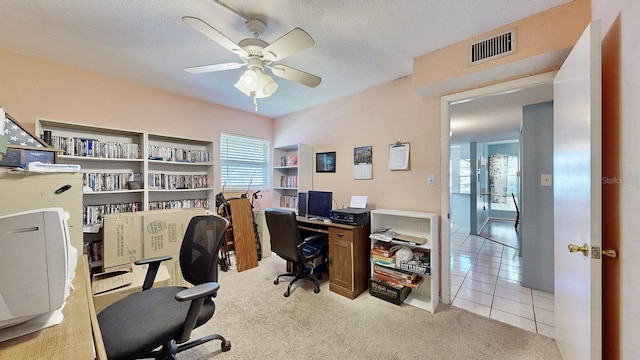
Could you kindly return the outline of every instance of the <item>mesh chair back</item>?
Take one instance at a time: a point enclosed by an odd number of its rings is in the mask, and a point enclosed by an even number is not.
[[[290,261],[296,262],[300,261],[297,249],[298,244],[302,242],[302,238],[298,228],[296,216],[293,211],[269,208],[265,210],[265,216],[270,236],[271,250],[283,258]]]
[[[198,285],[207,282],[218,282],[218,269],[217,265],[218,253],[220,249],[224,235],[229,223],[226,219],[215,215],[200,215],[192,218],[189,223],[180,250],[180,265],[183,276],[185,280],[194,285]]]

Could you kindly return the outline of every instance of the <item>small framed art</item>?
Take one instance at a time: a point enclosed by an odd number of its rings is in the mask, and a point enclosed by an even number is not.
[[[336,166],[336,152],[325,152],[321,153],[316,153],[316,172],[335,172]]]

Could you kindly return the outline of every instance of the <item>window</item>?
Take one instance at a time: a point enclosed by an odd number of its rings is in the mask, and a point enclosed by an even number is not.
[[[269,141],[265,139],[222,133],[220,143],[221,183],[226,189],[245,190],[250,184],[252,189],[269,187]]]
[[[518,194],[518,157],[511,155],[503,155],[498,154],[490,156],[490,165],[491,199],[491,210],[499,210],[516,211],[512,198],[512,192],[517,198]]]
[[[470,159],[459,159],[459,173],[460,193],[467,194],[471,194],[471,176]]]

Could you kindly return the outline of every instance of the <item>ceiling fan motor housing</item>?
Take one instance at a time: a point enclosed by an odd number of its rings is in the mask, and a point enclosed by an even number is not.
[[[260,37],[261,35],[265,33],[266,29],[266,23],[259,19],[255,18],[251,18],[245,22],[245,24],[246,28],[251,35],[256,38]]]
[[[254,38],[246,38],[248,39],[241,40],[238,44],[251,56],[262,56],[262,51],[265,47],[269,45],[268,43],[260,39]]]

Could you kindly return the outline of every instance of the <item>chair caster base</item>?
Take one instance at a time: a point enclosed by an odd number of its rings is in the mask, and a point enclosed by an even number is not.
[[[314,288],[314,293],[316,293],[316,294],[320,292],[320,289],[318,288]]]
[[[228,340],[226,340],[221,343],[221,350],[222,352],[226,352],[230,350],[231,348],[231,342]]]
[[[276,281],[275,279],[273,283],[276,285],[280,284],[279,283],[279,281],[277,278]]]
[[[290,292],[288,291],[287,290],[284,294],[284,297],[289,297],[290,296]]]

